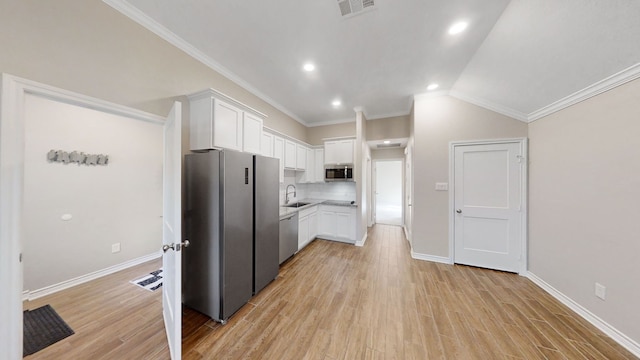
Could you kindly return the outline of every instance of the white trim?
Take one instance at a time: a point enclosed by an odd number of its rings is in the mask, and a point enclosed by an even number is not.
[[[484,108],[501,114],[515,119],[524,122],[529,122],[528,116],[524,113],[507,107],[502,105],[498,104],[482,99],[475,97],[453,90],[449,92],[449,95],[458,99]]]
[[[405,237],[406,240],[409,241],[409,238],[407,226],[403,224],[402,226]]]
[[[455,196],[454,198],[455,187],[454,170],[455,172],[454,159],[455,146],[484,145],[495,144],[520,143],[520,150],[523,157],[521,171],[522,169],[520,190],[521,202],[521,210],[520,214],[521,226],[521,248],[519,272],[520,276],[525,276],[528,268],[528,168],[528,138],[507,138],[505,139],[495,139],[464,141],[453,141],[449,142],[449,202],[448,217],[449,229],[448,233],[449,243],[449,254],[451,263],[455,263],[454,245],[455,225],[454,220]]]
[[[0,317],[0,347],[3,351],[5,359],[22,359],[23,328],[22,323],[22,307],[21,294],[23,285],[22,276],[22,265],[20,261],[21,245],[21,223],[23,182],[24,130],[21,113],[22,95],[18,90],[19,86],[10,76],[2,73],[2,90],[0,94],[0,265]]]
[[[410,110],[408,111],[398,111],[398,112],[375,115],[370,118],[365,116],[367,121],[376,120],[394,117],[407,116],[410,114]]]
[[[568,96],[539,109],[528,114],[528,121],[532,122],[539,119],[566,108],[600,94],[631,81],[640,78],[640,62],[619,72],[593,84]]]
[[[240,109],[253,114],[259,117],[266,118],[269,116],[227,95],[215,89],[211,88],[208,88],[185,96],[191,101],[206,98],[212,97],[216,99],[221,100],[225,102],[240,108]]]
[[[316,122],[306,124],[307,127],[313,127],[326,126],[340,124],[351,123],[356,121],[354,117],[349,119],[333,120],[328,121]]]
[[[123,0],[102,0],[105,3],[158,36],[215,71],[232,81],[238,85],[303,125],[308,126],[308,124],[283,106],[278,103],[229,70],[195,47],[169,30],[134,6]]]
[[[23,332],[22,313],[23,269],[19,260],[22,246],[21,230],[22,216],[24,157],[24,99],[27,94],[35,95],[62,102],[152,123],[162,124],[166,121],[162,117],[83,95],[2,73],[2,90],[0,94],[0,286],[0,319],[0,347],[4,352],[6,359],[22,359],[22,336]]]
[[[364,245],[366,241],[368,236],[368,232],[366,233],[365,233],[362,239],[358,241],[356,241],[355,246],[360,247],[364,246]]]
[[[527,272],[526,275],[531,281],[586,320],[636,356],[640,358],[640,344],[629,337],[581,305],[546,282],[542,279],[531,272]]]
[[[120,271],[146,262],[160,258],[162,255],[161,251],[130,260],[123,263],[119,264],[71,279],[36,290],[32,291],[27,291],[27,296],[26,300],[30,301],[85,283]],[[25,294],[23,292],[23,300]]]
[[[433,262],[447,264],[453,264],[453,263],[450,258],[446,257],[418,253],[412,250],[411,251],[411,257],[414,259]]]

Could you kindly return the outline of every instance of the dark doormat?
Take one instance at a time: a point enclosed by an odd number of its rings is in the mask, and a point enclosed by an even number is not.
[[[57,313],[50,305],[46,305],[34,310],[27,310],[23,312],[23,356],[30,355],[43,349],[69,336],[74,334],[74,332]]]

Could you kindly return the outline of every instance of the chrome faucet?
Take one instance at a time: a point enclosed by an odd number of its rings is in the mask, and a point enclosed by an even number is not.
[[[289,195],[290,193],[288,189],[290,188],[288,187],[293,187],[293,196],[296,197],[296,189],[294,185],[293,184],[289,184],[286,189],[285,204],[288,204],[289,202]]]

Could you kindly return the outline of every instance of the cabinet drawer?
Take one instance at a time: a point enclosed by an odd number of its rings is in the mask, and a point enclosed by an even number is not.
[[[313,206],[299,211],[299,215],[300,217],[304,217],[316,212],[317,212],[318,208],[318,206]]]

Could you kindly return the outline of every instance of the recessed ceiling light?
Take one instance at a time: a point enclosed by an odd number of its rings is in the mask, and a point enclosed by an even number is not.
[[[388,140],[383,141],[384,144],[388,144],[391,142]]]
[[[468,26],[468,22],[464,21],[460,21],[455,23],[449,28],[449,34],[453,35],[458,34],[464,31]]]
[[[437,89],[439,86],[439,84],[433,83],[429,85],[428,84],[427,90],[430,91]]]
[[[332,102],[332,106],[337,107],[341,105],[341,101],[339,100],[335,100],[333,101]]]
[[[315,65],[311,63],[306,63],[303,65],[303,69],[308,72],[314,71],[315,69]]]

